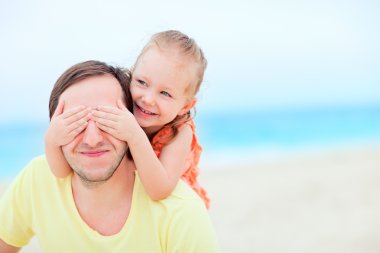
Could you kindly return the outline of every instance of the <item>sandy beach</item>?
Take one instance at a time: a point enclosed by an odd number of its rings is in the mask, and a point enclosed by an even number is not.
[[[380,252],[380,184],[380,145],[367,145],[367,146],[344,148],[334,150],[294,154],[271,160],[241,164],[234,166],[227,164],[223,167],[203,169],[201,180],[208,191],[212,199],[210,214],[215,227],[222,251],[228,253],[263,252],[342,252],[346,253],[355,252],[365,253]],[[24,248],[21,252],[40,252],[37,241],[32,240],[31,244]],[[3,181],[0,185],[0,195],[4,192],[6,185]]]

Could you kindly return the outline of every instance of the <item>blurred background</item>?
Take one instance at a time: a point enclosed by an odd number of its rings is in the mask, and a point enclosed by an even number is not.
[[[380,248],[379,237],[379,205],[380,131],[380,2],[371,0],[359,1],[243,1],[124,1],[120,0],[46,1],[41,0],[21,1],[0,1],[1,69],[0,82],[0,177],[4,186],[35,156],[44,153],[43,136],[48,124],[48,103],[51,90],[57,78],[69,67],[79,62],[94,59],[129,68],[152,33],[169,29],[178,29],[193,37],[203,49],[209,62],[204,82],[198,95],[196,122],[199,138],[204,150],[201,160],[202,180],[213,201],[210,214],[214,222],[223,252],[305,252],[378,252]],[[30,253],[39,250],[30,248]]]

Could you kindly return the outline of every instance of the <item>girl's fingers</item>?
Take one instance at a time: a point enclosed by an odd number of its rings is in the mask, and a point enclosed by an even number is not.
[[[52,117],[53,118],[54,118],[62,114],[64,109],[64,101],[62,100],[63,101],[59,101],[54,113]]]
[[[69,133],[75,130],[75,129],[82,128],[84,129],[87,125],[88,121],[88,119],[87,118],[83,118],[81,119],[76,121],[72,123],[66,127],[66,131]]]
[[[119,108],[112,106],[108,106],[100,105],[96,107],[97,111],[99,111],[113,114],[118,115],[119,115],[120,109],[117,109]]]
[[[103,131],[108,133],[114,136],[115,136],[116,131],[114,131],[116,130],[112,128],[104,125],[98,122],[96,122],[96,126]]]
[[[126,115],[133,116],[133,113],[130,111],[128,109],[124,104],[122,101],[122,100],[119,99],[117,102],[117,105],[120,110],[122,110],[123,115]]]
[[[68,127],[64,127],[59,133],[53,135],[56,140],[56,143],[60,145],[65,145],[69,143],[80,133],[87,127],[87,121],[85,121],[85,123],[78,126],[74,128],[73,127],[72,125]]]
[[[114,121],[102,118],[97,118],[95,119],[94,119],[96,123],[100,123],[98,124],[105,126],[109,128],[116,129],[116,122]]]
[[[88,109],[85,106],[81,105],[76,107],[75,107],[64,112],[62,115],[63,118],[66,119],[77,113],[86,110],[84,109]]]
[[[65,119],[66,123],[70,125],[71,124],[75,123],[75,122],[83,119],[87,121],[91,118],[91,109],[89,108],[85,108],[85,109],[78,111],[70,116],[66,117]]]
[[[117,105],[119,109],[124,110],[128,110],[124,104],[121,99],[118,99],[117,101]]]
[[[79,134],[87,127],[87,123],[89,122],[85,121],[84,123],[73,129],[69,132],[69,136],[73,139],[74,138]]]
[[[105,119],[113,121],[117,121],[118,119],[118,115],[112,113],[101,111],[93,110],[92,112],[92,116],[97,120],[101,119]]]

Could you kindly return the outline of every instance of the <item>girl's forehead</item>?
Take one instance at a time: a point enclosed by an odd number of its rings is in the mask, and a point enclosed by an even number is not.
[[[157,47],[154,47],[144,52],[136,63],[132,71],[132,75],[141,78],[145,78],[149,82],[156,84],[165,85],[177,88],[184,90],[192,83],[195,78],[196,74],[196,67],[193,61],[189,59],[179,56],[175,52],[164,50],[157,49]]]

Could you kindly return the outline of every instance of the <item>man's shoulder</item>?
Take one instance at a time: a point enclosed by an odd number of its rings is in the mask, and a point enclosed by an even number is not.
[[[43,155],[40,155],[35,157],[30,161],[28,165],[35,166],[48,166],[47,160],[45,155],[41,154]]]
[[[194,191],[190,186],[180,179],[177,185],[171,194],[166,199],[162,200],[163,202],[173,206],[174,207],[179,207],[185,211],[186,209],[190,209],[194,211],[194,209],[199,210],[207,210],[203,201]]]
[[[45,155],[41,155],[32,159],[24,168],[21,172],[19,176],[22,177],[29,177],[35,179],[49,177],[53,176],[52,175],[47,161]]]
[[[26,165],[25,169],[33,170],[37,170],[41,171],[49,170],[49,166],[46,158],[45,155],[40,155],[35,157]]]
[[[137,191],[143,193],[152,205],[160,208],[157,209],[163,208],[165,211],[173,211],[177,212],[185,207],[187,209],[192,206],[197,209],[201,209],[205,208],[204,202],[201,199],[188,184],[181,180],[179,181],[174,189],[170,195],[164,199],[158,201],[154,201],[150,199],[150,198],[145,191],[141,181],[137,175],[136,179],[137,179],[135,183],[137,183],[139,191]]]
[[[172,197],[180,199],[197,200],[195,201],[201,200],[191,187],[182,180],[179,180],[178,184],[177,185],[173,191],[171,195]]]
[[[165,199],[157,202],[156,206],[160,210],[156,216],[160,218],[160,224],[167,226],[162,229],[168,233],[164,238],[168,238],[167,247],[167,252],[219,252],[216,236],[209,214],[203,201],[186,183],[180,180],[173,192]]]

